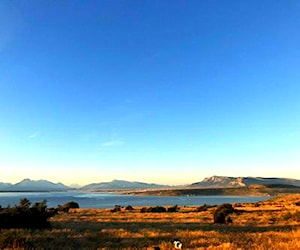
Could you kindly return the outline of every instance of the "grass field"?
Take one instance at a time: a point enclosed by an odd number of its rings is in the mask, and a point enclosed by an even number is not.
[[[216,208],[212,207],[206,211],[196,212],[196,207],[180,207],[179,212],[153,213],[141,213],[140,208],[130,211],[110,212],[110,209],[74,209],[67,213],[59,214],[51,218],[51,229],[41,230],[9,229],[0,231],[0,249],[153,249],[156,245],[163,249],[173,249],[172,240],[179,239],[183,244],[183,249],[236,249],[269,250],[300,249],[300,194],[296,194],[277,198],[262,202],[247,204],[234,204],[235,209],[239,211],[231,215],[233,223],[224,225],[213,224],[213,214]]]

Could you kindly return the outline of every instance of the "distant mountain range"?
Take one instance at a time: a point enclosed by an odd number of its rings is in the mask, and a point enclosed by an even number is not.
[[[65,191],[70,189],[71,188],[61,183],[55,183],[45,180],[36,180],[38,181],[27,179],[25,179],[15,184],[8,183],[4,183],[0,182],[0,190],[3,191]]]
[[[261,185],[281,185],[296,186],[300,186],[300,180],[293,179],[287,178],[273,178],[251,177],[236,177],[216,176],[211,176],[213,177],[208,177],[203,179],[202,181],[191,184],[190,187],[245,187],[247,186],[256,184]]]
[[[121,180],[114,180],[110,182],[103,182],[90,184],[83,187],[80,189],[87,190],[106,190],[111,189],[109,190],[116,189],[142,189],[165,188],[170,186],[164,185],[155,184],[151,183],[151,184],[140,182],[132,182]]]
[[[75,189],[77,188],[67,186],[61,183],[55,183],[45,180],[36,180],[25,179],[20,182],[15,184],[7,183],[0,182],[0,191],[66,191],[71,189]],[[167,185],[151,184],[140,182],[132,182],[121,180],[114,180],[110,182],[106,182],[94,183],[76,189],[86,191],[91,190],[89,191],[95,190],[99,191],[100,190],[107,190],[130,189],[147,189],[164,188],[168,187]]]
[[[25,179],[15,184],[0,182],[0,191],[65,191],[73,189],[81,190],[86,191],[97,191],[118,190],[141,189],[147,189],[170,188],[171,186],[155,184],[151,183],[152,184],[141,182],[133,182],[122,180],[114,180],[110,182],[102,182],[89,184],[84,186],[80,188],[76,188],[67,186],[61,183],[55,183],[45,180],[35,180]],[[300,180],[285,178],[273,178],[251,177],[237,177],[217,176],[213,176],[202,179],[202,181],[190,184],[191,185],[181,186],[180,188],[215,188],[242,187],[246,187],[250,185],[277,185],[293,186],[300,187]],[[172,186],[173,188],[178,188],[179,186]]]

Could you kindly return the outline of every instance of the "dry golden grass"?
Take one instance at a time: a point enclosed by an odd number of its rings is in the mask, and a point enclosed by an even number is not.
[[[40,231],[22,230],[1,230],[0,235],[0,249],[6,246],[11,249],[153,249],[154,246],[158,246],[162,249],[172,249],[172,239],[180,239],[183,244],[183,249],[234,249],[269,250],[300,249],[300,207],[294,204],[300,201],[300,194],[273,199],[268,201],[250,204],[241,204],[234,207],[241,212],[231,215],[233,223],[229,225],[213,225],[213,213],[216,208],[211,208],[203,212],[195,212],[195,208],[181,208],[179,212],[171,213],[140,213],[139,207],[132,211],[123,211],[113,213],[108,209],[74,209],[70,213],[57,215],[51,219],[52,229]]]

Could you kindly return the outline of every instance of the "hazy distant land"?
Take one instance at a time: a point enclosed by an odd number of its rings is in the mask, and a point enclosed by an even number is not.
[[[174,188],[165,189],[147,190],[135,190],[123,192],[124,194],[145,195],[149,195],[154,196],[152,195],[167,196],[195,196],[199,195],[204,196],[220,195],[245,196],[275,196],[281,194],[287,194],[300,193],[300,187],[296,186],[283,185],[277,184],[262,185],[258,184],[252,184],[251,186],[245,187],[220,188],[178,188],[180,189]]]
[[[178,186],[173,186],[151,183],[137,182],[133,182],[122,180],[114,180],[110,182],[102,182],[89,184],[77,189],[69,187],[61,183],[55,183],[45,180],[35,180],[25,179],[15,184],[7,183],[0,183],[0,192],[38,192],[65,191],[76,190],[86,192],[117,192],[122,194],[141,195],[173,196],[218,195],[229,195],[252,196],[275,196],[281,194],[287,194],[300,193],[300,180],[283,178],[244,177],[213,176],[205,178],[201,181],[186,185]]]

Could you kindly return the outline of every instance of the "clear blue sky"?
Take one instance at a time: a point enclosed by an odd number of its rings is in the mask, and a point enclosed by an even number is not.
[[[210,175],[282,177],[300,178],[300,2],[291,0],[211,1],[160,0],[106,1],[39,1],[1,0],[0,5],[0,167],[2,182],[16,182],[26,177],[80,184],[121,179],[171,184],[182,184],[198,181]]]

